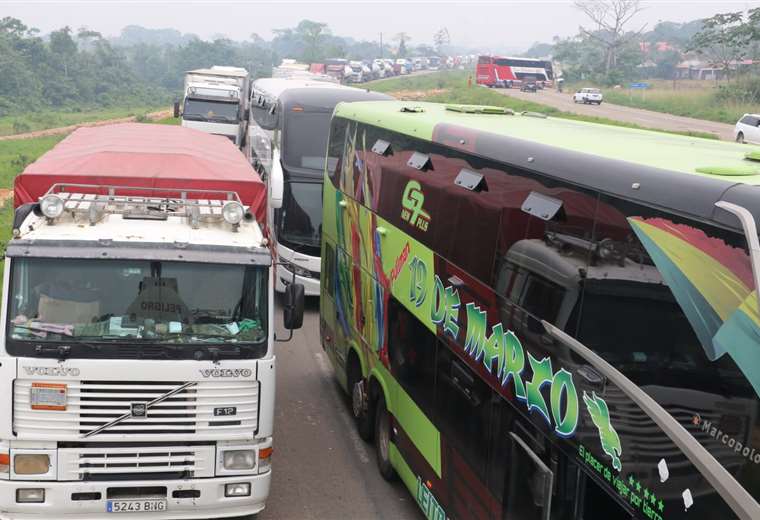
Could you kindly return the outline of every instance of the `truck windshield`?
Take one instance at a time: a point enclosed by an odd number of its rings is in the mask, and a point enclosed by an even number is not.
[[[197,99],[186,99],[183,111],[183,119],[190,120],[230,123],[235,123],[238,119],[238,102],[227,102]]]
[[[265,342],[267,338],[267,277],[265,268],[237,265],[135,260],[110,260],[22,258],[13,260],[7,336],[20,355],[44,343],[64,343],[73,347],[79,342],[104,344],[112,342],[175,344],[179,345],[208,343],[245,345]]]
[[[313,256],[319,256],[322,221],[322,182],[295,182],[291,181],[286,183],[283,204],[279,214],[277,240],[285,246]]]

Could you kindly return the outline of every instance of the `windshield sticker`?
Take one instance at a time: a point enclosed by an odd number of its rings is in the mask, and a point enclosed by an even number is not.
[[[414,227],[422,231],[427,231],[431,218],[429,214],[423,208],[425,198],[420,183],[414,180],[410,180],[407,184],[403,192],[401,218]]]

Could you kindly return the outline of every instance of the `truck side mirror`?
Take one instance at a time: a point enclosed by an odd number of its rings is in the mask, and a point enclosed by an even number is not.
[[[304,313],[304,285],[296,283],[291,283],[285,288],[283,316],[284,328],[291,330],[302,328]]]
[[[174,118],[178,118],[180,115],[180,103],[179,101],[175,101],[173,105],[173,116]]]

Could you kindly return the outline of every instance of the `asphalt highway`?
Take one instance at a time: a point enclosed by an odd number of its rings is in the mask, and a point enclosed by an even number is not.
[[[354,428],[347,399],[335,381],[329,360],[320,345],[318,299],[307,299],[306,312],[303,328],[295,332],[291,342],[276,343],[277,377],[272,489],[266,508],[259,516],[258,520],[315,519],[356,519],[421,520],[423,516],[412,496],[398,480],[391,484],[382,479],[376,468],[374,446],[361,440]],[[279,331],[282,324],[281,311],[277,309],[275,321]]]

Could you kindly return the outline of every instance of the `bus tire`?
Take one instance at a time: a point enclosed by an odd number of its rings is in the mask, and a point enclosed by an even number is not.
[[[360,362],[355,354],[350,356],[347,373],[347,378],[352,414],[357,431],[360,437],[367,442],[371,442],[374,433],[371,400],[368,395],[368,385],[362,380]],[[360,401],[365,401],[366,405]]]
[[[736,137],[736,142],[739,143],[744,143],[744,136],[743,132],[739,132]]]
[[[381,392],[375,407],[375,427],[374,431],[375,435],[375,444],[376,458],[378,469],[381,475],[386,481],[395,481],[396,473],[392,465],[390,459],[391,419],[391,418],[386,406],[384,397]]]

